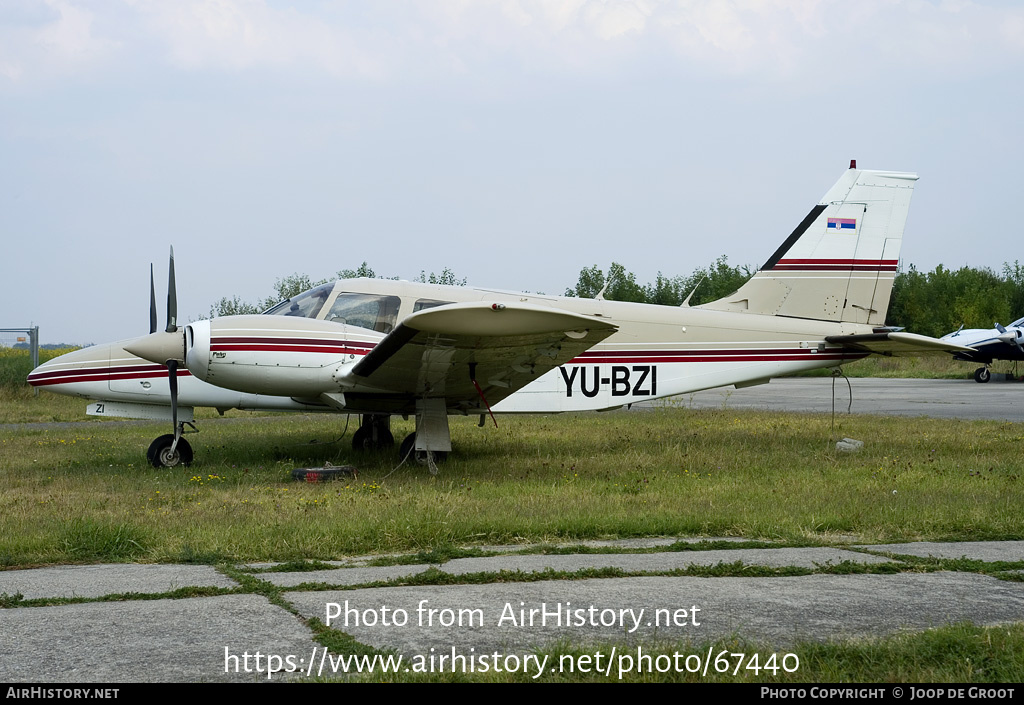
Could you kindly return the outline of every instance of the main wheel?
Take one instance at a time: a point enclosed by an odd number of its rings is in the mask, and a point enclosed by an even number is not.
[[[439,464],[445,462],[449,454],[444,451],[431,451],[415,450],[416,433],[414,432],[407,435],[400,445],[399,456],[400,460],[405,460],[407,457],[418,465],[424,466],[428,466],[428,454],[432,454],[435,464]]]
[[[975,370],[974,379],[979,383],[985,383],[989,381],[991,377],[991,371],[986,367],[982,367]]]
[[[154,439],[147,452],[147,458],[152,465],[157,468],[168,468],[180,465],[187,466],[191,464],[193,459],[193,451],[190,445],[184,438],[180,438],[174,453],[170,452],[174,441],[174,434],[167,434]]]
[[[373,438],[373,428],[370,424],[358,427],[353,436],[352,444],[354,451],[366,451],[379,450],[390,447],[394,445],[394,438],[392,433],[387,429],[382,427],[378,428],[376,443]]]

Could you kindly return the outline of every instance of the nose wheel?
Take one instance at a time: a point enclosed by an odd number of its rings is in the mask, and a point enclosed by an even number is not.
[[[147,457],[151,465],[157,468],[170,468],[178,466],[189,466],[193,459],[193,451],[188,441],[183,438],[179,438],[175,446],[175,434],[166,434],[154,439],[147,452]]]

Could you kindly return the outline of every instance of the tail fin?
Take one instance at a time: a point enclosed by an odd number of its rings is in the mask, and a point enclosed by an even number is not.
[[[753,277],[734,294],[703,305],[698,308],[876,325],[884,325],[916,174],[859,170],[852,165]]]

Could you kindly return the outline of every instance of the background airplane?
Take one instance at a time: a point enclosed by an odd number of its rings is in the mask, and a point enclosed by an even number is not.
[[[992,376],[989,367],[995,360],[1004,360],[1017,361],[1024,360],[1024,318],[1020,318],[1005,327],[996,322],[994,329],[961,329],[942,337],[942,340],[971,348],[971,350],[956,351],[954,359],[984,364],[984,366],[977,368],[974,373],[975,380],[980,383],[988,382]]]
[[[731,384],[738,387],[766,383],[772,377],[841,364],[874,353],[890,355],[970,349],[961,345],[886,328],[885,319],[916,174],[860,170],[852,164],[747,283],[730,296],[698,306],[673,307],[370,279],[343,280],[312,289],[257,316],[229,316],[177,326],[173,252],[170,267],[166,330],[157,333],[152,290],[150,336],[75,351],[39,366],[28,378],[33,385],[97,400],[87,413],[172,420],[174,432],[155,439],[147,456],[156,467],[191,462],[192,447],[181,436],[195,406],[353,413],[363,416],[352,443],[358,449],[392,445],[391,415],[415,416],[417,429],[402,442],[400,453],[432,466],[451,450],[448,416],[495,413],[541,413],[599,410]]]

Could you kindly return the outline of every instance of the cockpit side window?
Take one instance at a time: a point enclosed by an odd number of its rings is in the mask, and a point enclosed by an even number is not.
[[[400,302],[399,297],[353,293],[340,293],[324,320],[338,322],[369,329],[382,333],[388,333],[395,328]]]
[[[298,295],[276,305],[266,311],[264,315],[279,315],[312,318],[317,316],[334,287],[334,283],[328,283]]]
[[[418,312],[418,311],[448,304],[455,302],[431,299],[418,299],[414,304],[413,312]]]

